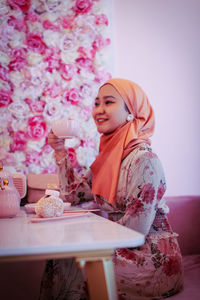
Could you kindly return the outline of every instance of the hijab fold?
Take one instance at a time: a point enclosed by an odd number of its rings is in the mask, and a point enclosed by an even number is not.
[[[114,204],[116,200],[116,192],[118,183],[121,161],[132,151],[143,143],[150,145],[151,143],[149,137],[153,134],[154,126],[154,113],[147,97],[140,87],[133,82],[123,79],[111,79],[103,84],[111,84],[122,97],[134,119],[123,124],[112,133],[106,135],[102,135],[100,139],[99,154],[94,162],[90,167],[92,172],[92,192],[97,195],[99,195],[107,199],[109,203]]]

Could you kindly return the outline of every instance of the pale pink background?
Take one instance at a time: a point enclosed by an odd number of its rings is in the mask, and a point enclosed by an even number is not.
[[[200,168],[200,99],[200,36],[199,32],[200,24],[200,0],[123,0],[113,0],[114,60],[115,72],[114,76],[130,79],[138,83],[146,92],[154,108],[156,116],[156,128],[152,146],[159,156],[164,166],[168,186],[167,195],[200,195],[200,178],[199,174]]]

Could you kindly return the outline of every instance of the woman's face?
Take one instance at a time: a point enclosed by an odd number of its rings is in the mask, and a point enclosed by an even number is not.
[[[126,122],[126,119],[129,113],[125,108],[125,104],[122,98],[115,88],[111,85],[110,84],[106,84],[100,88],[97,97],[96,97],[93,111],[92,115],[97,127],[98,132],[100,133],[107,134],[111,133],[124,123]]]

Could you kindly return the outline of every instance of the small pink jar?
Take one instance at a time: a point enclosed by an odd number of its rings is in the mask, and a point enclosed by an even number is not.
[[[3,169],[1,165],[0,167],[0,218],[4,218],[13,217],[17,215],[20,210],[20,203],[21,199],[18,191],[15,186],[13,182],[13,180],[9,172],[3,171]]]

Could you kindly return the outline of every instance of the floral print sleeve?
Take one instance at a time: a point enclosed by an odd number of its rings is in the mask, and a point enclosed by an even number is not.
[[[85,174],[76,172],[73,167],[68,157],[66,155],[66,157],[62,159],[60,163],[58,165],[58,174],[59,178],[61,195],[64,201],[71,202],[72,205],[78,205],[86,202],[91,201],[90,206],[91,206],[94,201],[93,196],[91,190],[91,175],[90,171],[86,172]]]
[[[163,170],[160,162],[156,155],[150,152],[138,151],[138,155],[127,164],[127,162],[122,169],[122,173],[119,180],[119,188],[120,186],[120,180],[122,180],[122,175],[126,176],[125,208],[125,212],[122,218],[117,222],[122,225],[123,225],[147,235],[152,225],[161,200],[166,188],[165,180]],[[119,197],[117,201],[119,206],[124,200],[120,197]],[[125,196],[124,195],[124,191],[121,195]],[[120,189],[119,191],[119,196],[120,194]]]

